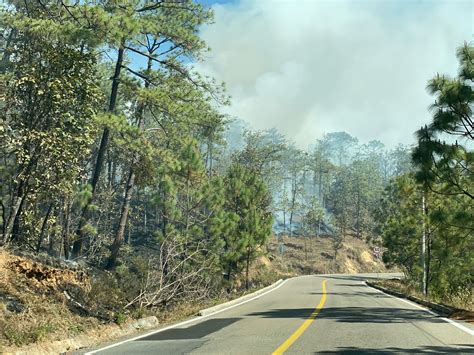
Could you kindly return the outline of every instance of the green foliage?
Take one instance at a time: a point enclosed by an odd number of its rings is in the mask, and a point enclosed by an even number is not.
[[[97,228],[90,224],[85,224],[82,229],[83,229],[84,233],[95,236],[98,233]]]
[[[306,213],[303,217],[303,227],[305,234],[311,236],[318,235],[318,228],[320,228],[320,224],[324,219],[325,215],[325,211],[320,204],[319,199],[313,197],[311,200]]]
[[[85,185],[81,186],[80,187],[76,194],[76,199],[77,203],[80,207],[84,207],[89,199],[92,197],[92,187],[89,183]]]
[[[466,44],[458,50],[458,57],[460,64],[460,71],[458,77],[454,78],[438,75],[429,82],[428,86],[429,92],[437,97],[431,108],[433,112],[433,119],[430,124],[422,128],[417,132],[418,140],[417,146],[413,153],[413,159],[418,168],[417,180],[432,190],[438,193],[450,195],[455,194],[463,194],[474,200],[474,178],[473,174],[474,154],[471,149],[474,138],[472,111],[472,107],[474,100],[474,92],[472,87],[473,77],[474,48],[470,45]]]
[[[127,319],[126,315],[122,312],[118,312],[115,314],[114,321],[117,325],[121,325],[125,323]]]
[[[420,260],[420,241],[422,230],[422,222],[423,218],[422,214],[421,201],[422,196],[421,192],[415,183],[411,175],[406,175],[398,178],[387,187],[382,203],[377,216],[380,224],[379,231],[382,236],[384,245],[387,249],[383,255],[383,260],[389,267],[396,266],[401,266],[405,272],[413,277],[420,278],[421,267]]]
[[[235,227],[225,238],[223,261],[229,276],[234,272],[241,270],[242,262],[246,261],[248,267],[248,263],[255,258],[270,235],[273,219],[269,209],[270,203],[270,198],[267,188],[261,178],[251,170],[236,163],[231,166],[228,171],[226,181],[226,210],[228,211],[230,219],[235,222]]]
[[[370,156],[368,158],[355,160],[347,167],[338,169],[334,177],[328,199],[328,206],[331,212],[333,212],[336,223],[342,235],[350,231],[354,233],[360,238],[364,235],[367,236],[372,236],[374,226],[371,212],[377,207],[378,203],[379,197],[383,189],[383,180],[378,163],[379,162]]]
[[[56,187],[60,190],[71,189],[70,182],[80,171],[83,157],[87,154],[93,140],[94,128],[94,116],[101,98],[100,93],[96,88],[95,67],[94,55],[82,53],[76,49],[72,49],[60,43],[50,43],[41,38],[35,38],[28,50],[15,53],[14,70],[9,76],[4,95],[1,99],[8,109],[2,111],[1,119],[6,131],[11,133],[7,136],[7,143],[10,147],[9,152],[15,160],[18,167],[14,177],[18,180],[28,180],[29,186],[33,189]],[[25,33],[24,41],[32,41]],[[34,168],[36,174],[31,174]]]
[[[472,231],[474,230],[474,212],[472,204],[467,196],[457,195],[448,197],[433,193],[425,193],[428,215],[423,215],[422,204],[423,187],[417,183],[413,175],[404,175],[392,183],[386,190],[378,216],[383,243],[386,250],[383,256],[384,262],[389,266],[401,267],[412,282],[420,286],[423,273],[421,255],[421,238],[423,231],[423,219],[427,226],[427,256],[429,279],[429,292],[432,297],[439,300],[461,299],[465,304],[472,296],[471,284],[474,280],[471,271],[474,267],[474,255],[472,249],[474,242]]]

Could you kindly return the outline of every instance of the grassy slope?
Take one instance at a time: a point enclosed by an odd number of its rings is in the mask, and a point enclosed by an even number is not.
[[[291,238],[286,236],[282,240],[285,246],[284,254],[280,256],[279,249],[279,243],[275,237],[272,237],[268,246],[269,255],[272,260],[272,267],[283,273],[294,275],[308,274],[378,272],[387,271],[382,262],[376,259],[369,245],[364,241],[351,236],[346,236],[336,256],[333,244],[333,239],[328,237],[310,238],[294,237]]]

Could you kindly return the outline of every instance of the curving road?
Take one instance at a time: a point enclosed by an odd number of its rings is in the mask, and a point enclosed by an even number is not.
[[[254,300],[206,318],[202,317],[174,328],[149,334],[138,339],[113,344],[90,352],[104,354],[307,354],[319,353],[334,354],[347,353],[360,354],[429,353],[474,353],[474,326],[458,322],[453,323],[410,302],[389,296],[365,285],[364,281],[377,275],[362,275],[330,275],[304,276],[290,279],[276,289]]]

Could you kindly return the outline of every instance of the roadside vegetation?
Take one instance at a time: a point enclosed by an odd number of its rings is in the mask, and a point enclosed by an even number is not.
[[[222,115],[222,107],[230,103],[223,84],[199,74],[191,65],[203,59],[208,48],[199,36],[200,26],[212,23],[212,11],[193,1],[92,1],[9,1],[0,10],[0,265],[0,342],[11,347],[74,335],[107,324],[123,324],[129,319],[156,314],[162,321],[193,315],[200,307],[225,300],[289,276],[316,273],[384,271],[379,255],[389,267],[404,270],[407,280],[437,299],[472,299],[473,242],[472,99],[473,49],[466,45],[459,53],[462,68],[459,78],[436,77],[429,85],[436,97],[433,123],[418,131],[419,143],[414,149],[403,145],[388,150],[381,141],[362,142],[344,131],[327,133],[305,151],[275,129],[255,132],[240,120]]]
[[[428,88],[435,97],[435,101],[431,108],[433,120],[417,132],[418,142],[412,153],[415,170],[392,181],[385,190],[378,213],[378,230],[385,246],[384,259],[387,265],[400,267],[407,277],[406,287],[411,288],[416,287],[424,296],[436,301],[472,309],[473,302],[474,262],[474,154],[473,150],[474,132],[472,113],[474,98],[472,87],[474,76],[474,50],[472,46],[465,45],[458,50],[459,65],[459,76],[454,78],[438,75],[429,82]]]

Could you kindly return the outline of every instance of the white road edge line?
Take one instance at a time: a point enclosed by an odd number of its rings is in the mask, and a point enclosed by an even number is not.
[[[236,304],[220,310],[214,312],[204,316],[199,316],[185,321],[144,334],[122,341],[91,351],[85,353],[84,355],[88,355],[97,353],[101,351],[109,349],[123,344],[129,342],[155,334],[171,329],[185,325],[191,323],[201,320],[242,305],[249,302],[257,299],[267,294],[276,290],[285,284],[289,279],[285,279],[277,286],[265,292],[254,297]]]
[[[451,324],[461,330],[472,336],[474,335],[474,330],[471,329],[455,321],[445,317],[442,317],[438,314],[414,302],[401,298],[395,296],[384,292],[376,288],[372,287],[368,285],[364,282],[366,286],[371,288],[378,292],[406,303],[426,312],[430,314],[438,317],[442,320]]]

